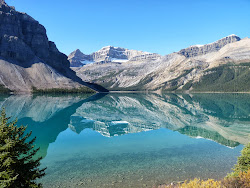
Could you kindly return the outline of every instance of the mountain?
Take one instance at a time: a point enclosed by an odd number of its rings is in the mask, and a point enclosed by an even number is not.
[[[130,50],[123,48],[110,46],[106,46],[101,49],[100,50],[89,55],[84,54],[78,49],[73,52],[68,56],[68,60],[70,61],[71,65],[71,67],[80,67],[87,64],[94,63],[100,64],[107,63],[123,63],[123,62],[139,60],[144,59],[152,60],[156,59],[161,56],[160,55],[153,53],[144,52],[135,50]]]
[[[86,64],[85,62],[84,64],[84,60],[86,63],[87,59],[86,61],[87,57],[88,59],[87,55],[83,54],[79,49],[77,49],[68,56],[68,60],[70,61],[70,66],[73,67],[80,67]]]
[[[101,90],[101,87],[95,86],[82,81],[79,77],[76,76],[75,72],[70,69],[70,64],[65,55],[59,51],[54,43],[48,40],[45,28],[37,21],[30,16],[28,14],[16,11],[15,8],[7,5],[4,0],[0,0],[0,62],[1,66],[0,73],[0,90],[4,88],[16,92],[31,92],[34,87],[38,89],[59,88],[70,89],[88,86],[95,90]]]
[[[176,91],[182,92],[186,91],[193,92],[241,92],[250,91],[250,39],[246,38],[242,39],[235,35],[230,35],[210,44],[202,45],[196,45],[183,49],[178,52],[172,53],[164,56],[156,55],[152,59],[148,58],[136,58],[139,56],[135,56],[125,61],[104,63],[102,64],[97,62],[85,65],[80,68],[73,68],[79,77],[86,81],[99,84],[112,91],[155,91],[170,92]]]
[[[228,36],[210,44],[202,45],[198,45],[190,46],[189,48],[183,49],[179,51],[179,54],[183,55],[188,58],[189,57],[193,57],[201,55],[204,55],[209,53],[218,51],[223,47],[228,44],[236,42],[241,40],[240,37],[237,36],[233,34],[233,35]]]

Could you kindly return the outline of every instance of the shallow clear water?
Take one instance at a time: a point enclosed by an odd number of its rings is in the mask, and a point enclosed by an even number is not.
[[[28,131],[32,131],[37,138],[36,143],[41,149],[37,155],[43,156],[42,165],[47,167],[46,176],[39,181],[46,187],[151,187],[174,181],[181,181],[195,177],[220,179],[230,172],[237,159],[244,145],[250,141],[250,94],[209,94],[177,95],[171,94],[167,95],[147,94],[109,94],[107,95],[83,96],[70,95],[60,96],[0,96],[0,106],[6,106],[7,115],[19,118],[18,124],[28,125]]]

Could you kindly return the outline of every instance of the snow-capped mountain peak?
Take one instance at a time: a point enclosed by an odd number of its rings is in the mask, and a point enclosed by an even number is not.
[[[68,58],[71,63],[71,67],[80,67],[87,64],[96,62],[99,63],[124,63],[131,60],[147,59],[148,58],[153,59],[151,58],[156,58],[160,57],[160,55],[147,52],[139,51],[135,50],[131,50],[119,47],[110,46],[106,46],[91,54],[87,55],[84,54],[78,49],[71,53],[68,57]]]

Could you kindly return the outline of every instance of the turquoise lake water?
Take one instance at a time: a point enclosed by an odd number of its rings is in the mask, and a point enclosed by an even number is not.
[[[32,131],[37,138],[36,145],[40,150],[37,156],[43,156],[42,167],[47,167],[46,176],[40,180],[44,187],[143,187],[151,187],[163,184],[197,177],[205,179],[209,178],[220,179],[230,172],[237,159],[244,144],[250,143],[250,94],[184,94],[180,95],[170,94],[165,95],[149,94],[110,94],[104,95],[98,94],[93,96],[68,95],[54,96],[47,95],[39,96],[20,95],[4,96],[0,96],[0,107],[6,108],[7,115],[19,119],[18,124],[28,125],[27,131]]]

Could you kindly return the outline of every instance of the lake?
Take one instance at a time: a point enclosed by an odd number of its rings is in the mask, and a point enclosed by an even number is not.
[[[42,167],[47,167],[46,176],[39,181],[47,188],[56,187],[151,187],[175,181],[181,181],[195,177],[220,179],[229,173],[235,164],[244,144],[250,143],[250,94],[168,94],[164,95],[152,94],[122,94],[73,95],[22,95],[0,96],[0,106],[6,108],[7,115],[18,119],[18,125],[28,125],[27,131],[33,131],[32,135],[37,137],[36,145],[40,150],[37,156],[43,156]]]

